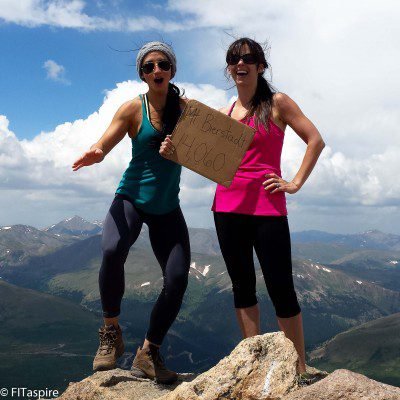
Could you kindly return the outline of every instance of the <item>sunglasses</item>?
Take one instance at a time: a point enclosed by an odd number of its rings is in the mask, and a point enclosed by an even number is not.
[[[250,53],[246,53],[248,54],[239,55],[241,54],[233,54],[228,57],[227,58],[226,60],[228,65],[235,65],[239,63],[240,59],[242,59],[244,64],[253,64],[257,63],[258,60],[257,60],[256,56]]]
[[[171,68],[171,63],[167,60],[160,60],[162,61],[152,62],[148,62],[142,65],[141,69],[145,74],[149,74],[153,72],[156,66],[157,65],[161,70],[165,71],[169,71]]]

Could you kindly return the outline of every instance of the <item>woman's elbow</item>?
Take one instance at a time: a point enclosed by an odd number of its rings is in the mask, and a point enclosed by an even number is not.
[[[323,150],[326,144],[325,143],[321,136],[320,136],[315,140],[314,145],[314,146],[320,150],[321,151]]]
[[[324,140],[320,137],[318,138],[316,138],[308,142],[307,146],[315,152],[319,154],[321,153],[325,146],[325,144]]]

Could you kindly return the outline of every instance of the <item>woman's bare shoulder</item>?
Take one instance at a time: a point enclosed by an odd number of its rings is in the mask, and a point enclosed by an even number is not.
[[[129,121],[133,117],[139,114],[141,110],[142,104],[141,106],[142,103],[139,97],[134,97],[136,98],[127,101],[120,106],[115,114],[116,118],[129,119]]]
[[[141,99],[138,97],[135,98],[127,101],[120,106],[119,111],[122,114],[126,116],[132,116],[136,114],[137,112],[141,110]]]
[[[286,94],[281,92],[278,92],[273,95],[273,106],[277,108],[278,111],[283,112],[283,113],[291,110],[298,105]]]

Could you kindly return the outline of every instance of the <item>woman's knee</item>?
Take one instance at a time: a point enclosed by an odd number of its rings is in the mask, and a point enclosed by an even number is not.
[[[183,271],[179,273],[176,273],[172,276],[166,279],[164,279],[164,288],[165,292],[169,295],[178,296],[183,296],[186,290],[188,283],[188,272],[184,271]]]
[[[293,317],[300,313],[301,309],[295,292],[296,291],[293,290],[284,292],[283,290],[281,294],[270,295],[272,302],[274,306],[277,317],[284,318],[288,318]]]
[[[234,298],[234,302],[235,308],[245,308],[253,306],[258,302],[257,300],[255,287],[252,285],[244,285],[238,282],[232,283],[232,289]]]
[[[108,235],[103,235],[101,245],[103,256],[110,258],[119,257],[123,254],[127,254],[129,252],[130,244],[130,239],[128,235],[115,237]]]

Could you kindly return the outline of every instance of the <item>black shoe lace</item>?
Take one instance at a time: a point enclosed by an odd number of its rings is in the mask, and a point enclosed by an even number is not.
[[[100,342],[99,353],[104,354],[109,354],[113,351],[114,345],[117,339],[117,335],[115,332],[111,331],[100,331],[99,334]]]

